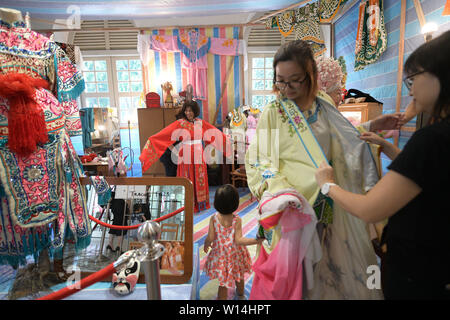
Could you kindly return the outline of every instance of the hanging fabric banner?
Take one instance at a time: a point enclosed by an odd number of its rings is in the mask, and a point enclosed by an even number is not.
[[[242,104],[241,81],[245,67],[245,44],[243,40],[239,40],[239,27],[220,28],[197,28],[199,35],[190,34],[194,37],[189,38],[189,32],[194,31],[188,28],[174,29],[164,29],[142,32],[138,39],[138,50],[140,54],[145,78],[145,92],[155,92],[162,96],[161,83],[168,81],[172,82],[174,94],[184,90],[188,84],[199,88],[200,92],[194,93],[200,108],[200,118],[213,124],[217,106],[221,105],[220,111],[217,117],[217,124],[221,124],[230,110]],[[206,83],[195,85],[196,78],[199,82],[205,80],[201,73],[206,73],[206,79]],[[204,56],[205,46],[210,42],[209,51]],[[206,99],[200,100],[202,94]],[[189,66],[196,67],[189,70]],[[199,76],[194,78],[196,72]],[[178,40],[182,43],[180,47]],[[223,98],[221,94],[224,90]]]
[[[181,58],[182,68],[186,70],[188,81],[194,88],[194,96],[198,99],[205,100],[207,96],[207,63],[206,54],[209,53],[219,55],[230,55],[235,56],[243,54],[243,42],[237,39],[215,38],[206,37],[195,30],[192,30],[187,33],[180,34],[180,36],[154,35],[150,36],[143,35],[139,35],[139,42],[144,42],[148,43],[148,47],[138,45],[145,50],[152,50],[160,52],[181,52]]]
[[[379,0],[362,0],[359,9],[359,17],[357,35],[355,50],[355,65],[354,70],[357,71],[362,69],[366,66],[376,61],[387,48],[387,35],[384,22],[383,1]]]
[[[295,38],[307,41],[310,45],[313,51],[316,58],[322,55],[326,50],[325,43],[323,39],[322,32],[320,26],[319,3],[317,2],[305,6],[295,10],[295,17],[296,21],[295,30]]]
[[[281,34],[285,37],[289,36],[293,31],[294,29],[294,16],[292,11],[288,11],[276,17],[276,22],[279,30]]]
[[[333,19],[339,10],[348,0],[321,0],[319,5],[320,5],[319,11],[320,13],[320,22],[323,23],[331,23]]]
[[[450,0],[447,0],[443,11],[442,14],[442,16],[446,16],[450,15]]]
[[[281,34],[285,37],[289,36],[295,30],[295,40],[303,40],[309,43],[313,51],[316,58],[322,55],[326,50],[325,44],[320,26],[320,18],[319,1],[305,6],[298,9],[285,12],[266,20],[266,29],[274,28],[278,28]],[[339,0],[337,5],[339,6]]]

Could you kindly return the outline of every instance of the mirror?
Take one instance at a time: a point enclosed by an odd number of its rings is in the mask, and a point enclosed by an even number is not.
[[[145,220],[153,220],[161,217],[165,219],[158,222],[161,227],[161,233],[160,242],[166,249],[160,260],[160,273],[161,283],[177,284],[188,282],[192,274],[193,214],[193,185],[187,178],[163,177],[104,177],[111,191],[108,203],[97,192],[90,178],[80,178],[81,183],[86,186],[86,192],[89,214],[104,223],[116,226],[138,226]],[[100,270],[118,259],[121,254],[129,250],[136,249],[142,246],[137,237],[137,227],[130,230],[119,230],[103,226],[92,220],[92,238],[90,246],[76,254],[64,254],[64,265],[74,265],[79,268],[83,277]],[[175,215],[167,218],[163,217],[183,207],[186,209]],[[138,283],[145,283],[145,276],[141,267]]]

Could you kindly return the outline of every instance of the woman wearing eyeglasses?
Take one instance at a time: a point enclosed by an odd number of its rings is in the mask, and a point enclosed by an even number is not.
[[[382,299],[381,289],[367,289],[368,267],[377,264],[376,256],[364,221],[351,215],[320,192],[319,186],[315,180],[314,173],[323,161],[331,163],[337,168],[337,181],[353,192],[363,194],[376,184],[378,177],[376,165],[367,143],[359,139],[359,133],[340,113],[335,107],[329,96],[318,91],[316,63],[309,45],[298,39],[281,46],[274,58],[274,89],[279,95],[277,99],[265,107],[258,123],[256,137],[251,144],[246,155],[247,181],[252,193],[259,199],[259,231],[268,241],[261,249],[253,268],[255,272],[250,299]]]
[[[408,142],[389,167],[388,173],[365,195],[355,194],[335,180],[336,169],[324,164],[316,171],[317,183],[321,186],[329,185],[329,196],[337,203],[353,215],[367,222],[374,222],[389,218],[383,237],[387,245],[386,267],[383,291],[386,299],[450,299],[450,216],[447,201],[450,195],[450,85],[450,30],[439,37],[421,46],[409,56],[405,64],[406,77],[405,82],[412,96],[416,111],[428,113],[432,116],[429,125],[415,132]]]

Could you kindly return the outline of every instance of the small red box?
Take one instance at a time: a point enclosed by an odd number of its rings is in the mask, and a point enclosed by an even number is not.
[[[151,92],[146,95],[146,107],[149,108],[161,107],[160,96],[158,93],[154,92]]]

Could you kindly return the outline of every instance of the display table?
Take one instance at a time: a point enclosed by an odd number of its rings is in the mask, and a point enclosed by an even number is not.
[[[94,174],[92,175],[103,176],[112,176],[109,171],[109,166],[107,161],[102,161],[98,162],[91,162],[83,163],[83,169],[89,172]]]

